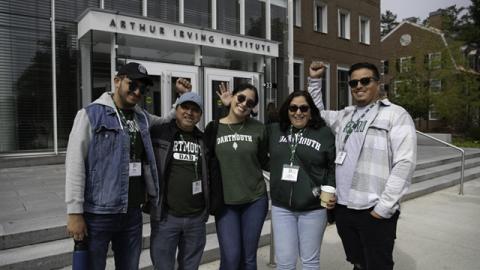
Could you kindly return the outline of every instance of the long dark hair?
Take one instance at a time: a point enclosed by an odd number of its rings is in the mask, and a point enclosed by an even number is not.
[[[282,105],[279,112],[280,126],[280,130],[285,133],[289,128],[291,124],[288,111],[291,101],[295,98],[300,96],[304,97],[308,104],[310,108],[311,118],[308,122],[306,126],[314,129],[318,129],[326,125],[324,119],[320,117],[320,112],[316,106],[310,94],[306,91],[295,91],[290,94]]]

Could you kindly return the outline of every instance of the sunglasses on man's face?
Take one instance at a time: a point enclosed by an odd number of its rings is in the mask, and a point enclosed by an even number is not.
[[[129,92],[135,92],[137,88],[138,89],[139,89],[141,94],[143,95],[149,90],[147,85],[143,83],[140,82],[140,83],[134,80],[131,80],[129,83]]]
[[[301,106],[294,105],[290,105],[288,108],[290,112],[294,113],[298,111],[300,109],[301,112],[304,113],[309,111],[310,107],[307,105],[299,105]]]
[[[372,80],[375,81],[379,80],[373,77],[365,77],[358,80],[352,80],[348,81],[349,86],[352,88],[358,87],[357,86],[359,81],[362,86],[368,86],[371,82]]]
[[[237,96],[237,101],[238,103],[242,103],[246,101],[246,105],[248,108],[252,108],[255,107],[255,101],[251,99],[248,99],[245,95],[241,94],[240,94],[238,95]]]

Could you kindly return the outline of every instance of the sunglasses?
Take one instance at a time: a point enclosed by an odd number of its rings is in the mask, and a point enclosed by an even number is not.
[[[131,80],[129,83],[129,92],[135,92],[137,88],[139,89],[141,94],[144,95],[150,89],[143,83],[138,83],[137,81]]]
[[[256,105],[254,100],[250,99],[248,99],[245,95],[241,94],[239,94],[238,96],[237,94],[237,99],[238,103],[242,103],[246,101],[246,105],[248,108],[252,108]]]
[[[288,108],[290,112],[294,113],[298,111],[300,109],[301,112],[304,113],[309,111],[310,107],[307,105],[299,105],[301,106],[294,105],[290,105]]]
[[[373,77],[365,77],[358,80],[352,80],[348,81],[349,86],[352,88],[358,87],[357,86],[359,81],[362,86],[366,86],[370,84],[372,80],[377,81],[378,81],[378,79]]]

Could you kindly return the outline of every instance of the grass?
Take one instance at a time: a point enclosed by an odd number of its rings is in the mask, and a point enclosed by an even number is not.
[[[451,140],[453,140],[453,144],[456,146],[464,148],[480,148],[480,142],[479,140],[475,140],[471,138],[459,137],[455,137]]]

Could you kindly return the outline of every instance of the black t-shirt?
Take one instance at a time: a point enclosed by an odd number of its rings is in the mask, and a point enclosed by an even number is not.
[[[195,139],[191,133],[180,131],[173,142],[172,161],[171,161],[169,174],[167,180],[167,200],[168,212],[175,216],[189,216],[201,213],[205,209],[205,204],[203,192],[203,188],[201,182],[202,170],[200,145],[198,139]]]
[[[126,109],[120,109],[119,111],[122,121],[125,130],[129,133],[130,139],[130,162],[138,162],[142,163],[143,160],[145,160],[145,154],[144,145],[141,136],[140,130],[137,123],[134,119],[134,111]],[[146,195],[145,192],[145,182],[142,174],[141,176],[133,176],[129,177],[128,205],[130,207],[138,207],[145,202]]]

